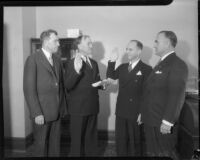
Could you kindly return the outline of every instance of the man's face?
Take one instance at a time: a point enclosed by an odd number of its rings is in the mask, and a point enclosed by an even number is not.
[[[141,51],[137,46],[137,43],[135,42],[129,42],[128,46],[127,44],[126,52],[128,56],[128,59],[131,60],[138,58],[139,55]]]
[[[58,47],[60,46],[59,41],[59,40],[58,36],[53,33],[52,32],[49,38],[49,40],[48,38],[46,43],[48,50],[52,53],[54,53],[58,51]]]
[[[84,36],[81,41],[81,42],[78,47],[80,52],[81,52],[86,55],[87,55],[91,54],[92,50],[92,42],[90,38],[88,37],[84,38]]]
[[[161,34],[158,34],[156,38],[154,47],[155,49],[155,54],[161,57],[166,51],[168,48],[169,44],[169,40],[165,37],[164,33],[159,33]]]

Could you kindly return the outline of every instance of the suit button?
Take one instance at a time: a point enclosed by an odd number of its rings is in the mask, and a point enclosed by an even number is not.
[[[128,100],[131,102],[134,100],[131,98]]]
[[[58,83],[55,83],[56,86],[58,86]]]

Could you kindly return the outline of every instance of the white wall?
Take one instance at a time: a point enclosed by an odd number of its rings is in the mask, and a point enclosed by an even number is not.
[[[22,7],[23,15],[22,14],[23,22],[23,61],[24,63],[22,64],[25,64],[25,61],[30,54],[31,43],[30,42],[30,38],[32,38],[36,37],[36,11],[35,7]],[[26,101],[24,99],[25,120],[25,130],[26,136],[29,135],[32,131],[32,124],[30,118],[28,109]]]
[[[4,8],[4,36],[6,33],[6,37],[4,37],[4,47],[7,47],[4,51],[3,62],[3,92],[4,114],[4,135],[7,137],[24,137],[25,135],[24,109],[23,86],[23,69],[22,71],[23,65],[23,52],[22,35],[23,37],[22,30],[22,12],[21,8],[8,7],[10,8]]]
[[[156,35],[160,30],[171,30],[176,33],[179,41],[177,48],[177,54],[186,61],[190,70],[190,76],[198,76],[198,47],[197,0],[174,0],[174,2],[167,6],[98,6],[58,7],[36,7],[36,32],[37,38],[43,30],[51,28],[57,30],[60,37],[66,37],[66,30],[70,28],[78,28],[82,30],[84,34],[90,35],[93,40],[96,53],[94,51],[94,58],[98,61],[102,77],[105,77],[106,70],[109,54],[114,47],[118,47],[121,54],[120,59],[117,64],[118,66],[122,60],[124,63],[127,59],[123,57],[125,48],[129,40],[133,39],[137,39],[143,42],[144,46],[144,50],[142,56],[143,61],[153,66],[157,63],[158,57],[155,56],[152,49]],[[100,102],[101,108],[99,118],[99,128],[113,130],[115,122],[115,116],[114,116],[117,92],[117,86],[113,86],[103,93],[100,90]]]
[[[35,37],[36,31],[35,8],[31,7],[24,8],[22,7],[4,7],[4,37],[3,42],[4,46],[3,59],[3,93],[4,115],[4,133],[5,137],[24,137],[32,132],[31,123],[28,112],[23,93],[23,72],[24,64],[25,60],[30,53],[30,38]]]

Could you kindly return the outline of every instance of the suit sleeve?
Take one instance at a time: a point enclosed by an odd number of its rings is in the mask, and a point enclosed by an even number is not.
[[[182,66],[174,66],[169,75],[168,84],[168,88],[167,93],[168,91],[167,103],[165,108],[166,108],[163,118],[163,120],[165,120],[173,124],[174,124],[177,119],[179,115],[185,99],[185,91],[188,74],[188,70],[186,65]]]
[[[107,78],[111,78],[115,80],[119,78],[119,66],[115,71],[115,63],[117,62],[110,62],[109,60],[108,65],[106,76]]]
[[[23,86],[24,94],[30,113],[31,117],[33,118],[40,115],[43,115],[39,101],[38,97],[37,88],[37,67],[34,58],[29,56],[26,61],[25,64],[24,69],[23,82]]]
[[[80,80],[81,76],[81,71],[79,75],[75,70],[74,65],[74,60],[75,59],[71,60],[70,61],[66,67],[64,77],[64,83],[65,87],[67,90],[68,91],[72,89],[73,89],[73,86],[74,88],[79,80]]]

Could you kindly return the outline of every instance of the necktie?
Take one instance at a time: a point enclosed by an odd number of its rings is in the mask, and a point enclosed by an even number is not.
[[[51,55],[49,58],[49,62],[51,65],[52,67],[53,65],[53,60]]]
[[[128,67],[128,68],[129,73],[132,69],[132,63],[130,63]]]
[[[92,67],[89,61],[89,58],[87,56],[86,60],[86,64],[89,65],[90,68],[92,68]]]

